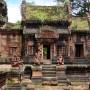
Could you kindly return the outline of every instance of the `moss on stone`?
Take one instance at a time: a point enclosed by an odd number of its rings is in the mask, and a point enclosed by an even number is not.
[[[72,20],[71,28],[74,30],[82,30],[80,31],[85,30],[89,30],[89,28],[88,23],[86,18],[77,17],[73,17]]]
[[[43,21],[44,20],[56,20],[61,19],[59,20],[63,19],[67,19],[68,14],[65,9],[64,7],[58,6],[33,6],[29,4],[27,4],[26,7],[26,19],[33,20],[34,19],[38,19]]]

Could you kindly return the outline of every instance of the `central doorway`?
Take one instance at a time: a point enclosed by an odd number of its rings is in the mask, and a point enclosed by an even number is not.
[[[84,56],[84,51],[83,44],[76,44],[75,46],[76,50],[75,55],[76,57],[80,58]]]
[[[50,45],[43,45],[43,59],[47,59],[46,60],[50,59]]]

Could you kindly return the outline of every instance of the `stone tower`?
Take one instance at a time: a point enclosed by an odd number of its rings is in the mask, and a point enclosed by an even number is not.
[[[21,7],[21,11],[22,21],[25,21],[26,17],[26,0],[22,0]]]
[[[8,21],[7,14],[7,6],[5,1],[4,0],[0,0],[0,27],[1,27]]]

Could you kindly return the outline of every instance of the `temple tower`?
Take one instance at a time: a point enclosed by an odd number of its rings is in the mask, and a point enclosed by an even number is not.
[[[21,11],[22,21],[25,21],[26,17],[25,13],[26,15],[26,0],[22,0],[21,7]]]

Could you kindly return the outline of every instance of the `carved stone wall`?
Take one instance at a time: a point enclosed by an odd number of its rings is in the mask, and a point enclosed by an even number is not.
[[[87,52],[87,57],[90,58],[90,34],[88,37],[87,35],[86,42],[86,52],[87,50],[86,54]]]
[[[22,39],[21,35],[16,34],[14,37],[13,34],[7,34],[9,33],[3,34],[0,33],[0,57],[2,58],[6,58],[10,57],[14,54],[21,55]]]

